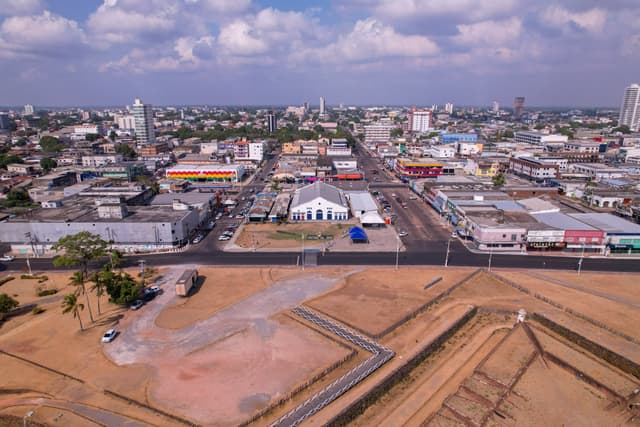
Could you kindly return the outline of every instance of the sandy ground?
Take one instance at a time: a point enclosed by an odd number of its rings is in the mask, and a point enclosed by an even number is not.
[[[157,404],[199,421],[221,425],[236,424],[271,402],[301,382],[345,356],[348,351],[318,334],[290,320],[275,315],[333,287],[338,279],[309,272],[302,277],[295,276],[282,279],[234,303],[230,299],[225,307],[195,323],[178,320],[182,327],[169,329],[158,326],[157,318],[165,311],[182,303],[183,299],[172,294],[169,289],[152,304],[121,322],[122,335],[106,348],[107,355],[118,365],[142,364],[153,368],[153,378],[149,387],[150,399]],[[165,280],[172,284],[182,271],[176,270],[165,275]],[[207,299],[207,295],[198,292],[187,299]],[[218,286],[217,282],[206,280],[202,288]],[[242,270],[220,274],[230,277]],[[261,274],[257,269],[248,276]],[[218,403],[210,406],[212,397]],[[170,318],[165,316],[163,322],[167,323]]]
[[[313,300],[307,303],[312,307],[371,335],[378,334],[397,321],[418,308],[448,287],[464,277],[469,271],[464,270],[430,269],[409,268],[396,271],[391,268],[378,268],[355,273],[347,277],[343,286],[336,290]],[[438,277],[443,277],[442,281],[426,290],[423,289],[423,285]]]
[[[513,419],[508,422],[500,422],[499,425],[536,426],[544,425],[585,426],[604,426],[623,425],[626,417],[617,410],[607,410],[608,400],[601,392],[581,381],[568,372],[552,364],[546,368],[538,359],[526,372],[515,388],[515,393],[498,409]]]
[[[161,270],[163,294],[136,313],[102,303],[103,313],[98,315],[95,295],[90,300],[98,321],[91,325],[87,310],[81,313],[88,330],[80,333],[77,318],[61,314],[60,299],[69,291],[64,273],[48,274],[50,287],[62,289],[57,296],[36,298],[34,280],[15,280],[0,287],[23,303],[37,303],[47,310],[38,316],[29,313],[9,319],[0,329],[0,348],[86,380],[84,385],[0,353],[0,412],[20,415],[39,407],[35,420],[53,425],[87,425],[77,411],[87,411],[107,425],[122,425],[122,418],[134,425],[171,425],[171,420],[104,395],[103,389],[110,389],[175,414],[210,425],[236,425],[351,352],[286,312],[301,302],[368,333],[375,335],[468,275],[471,269],[405,268],[397,271],[385,268],[359,270],[318,268],[306,270],[257,268],[200,268],[205,283],[188,299],[173,295],[173,283],[184,268]],[[486,377],[508,384],[535,348],[520,328],[502,341],[514,317],[502,314],[481,314],[445,344],[445,348],[419,366],[413,373],[356,421],[354,425],[416,426],[439,410],[437,421],[447,422],[449,413],[443,402],[477,422],[487,408],[477,396],[497,402],[500,386],[489,386]],[[321,425],[403,363],[465,313],[473,305],[488,309],[537,311],[634,360],[640,360],[640,347],[518,291],[488,275],[479,274],[438,303],[378,341],[396,351],[396,356],[378,371],[304,424]],[[515,385],[515,392],[498,409],[506,418],[491,416],[488,425],[623,425],[628,413],[606,409],[611,399],[552,363],[545,367],[536,360]],[[638,320],[637,275],[514,271],[497,271],[531,289],[631,335]],[[534,323],[534,330],[544,348],[625,396],[640,386],[640,382]],[[265,425],[359,361],[360,355],[256,424]],[[100,336],[111,325],[117,325],[121,335],[110,345],[100,344]],[[440,275],[445,279],[426,291],[422,285]],[[539,275],[549,275],[556,283]]]

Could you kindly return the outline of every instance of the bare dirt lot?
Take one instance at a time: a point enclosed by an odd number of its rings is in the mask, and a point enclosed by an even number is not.
[[[640,360],[640,346],[598,325],[635,335],[638,276],[618,274],[605,285],[606,274],[497,271],[500,275],[588,317],[582,319],[513,287],[493,275],[466,269],[418,268],[320,269],[198,268],[205,281],[188,299],[175,297],[172,285],[184,267],[160,270],[163,294],[136,312],[109,305],[103,298],[101,315],[97,313],[97,298],[90,296],[96,322],[90,323],[86,309],[80,314],[88,329],[80,333],[77,319],[61,313],[60,300],[69,291],[66,273],[48,273],[47,287],[60,289],[60,293],[46,297],[36,297],[34,280],[17,279],[0,286],[0,293],[7,292],[26,304],[36,303],[46,310],[41,314],[26,313],[6,320],[0,331],[0,367],[0,413],[21,416],[35,408],[34,421],[54,425],[179,425],[173,416],[204,425],[233,425],[241,423],[354,352],[352,348],[290,313],[291,308],[303,303],[372,336],[396,327],[377,341],[395,352],[395,356],[372,375],[305,422],[316,426],[328,421],[418,355],[474,307],[480,310],[466,324],[351,422],[355,425],[458,425],[470,422],[501,426],[530,425],[637,425],[638,416],[625,404],[619,404],[617,395],[636,403],[633,392],[640,387],[640,379],[533,320],[530,315],[538,312],[633,361]],[[257,421],[255,425],[266,425],[368,357],[359,351],[353,358]],[[522,326],[513,326],[519,308],[526,308],[535,343]],[[121,334],[110,344],[99,343],[103,331],[115,325]],[[109,395],[105,390],[116,392],[150,408]],[[436,302],[432,300],[467,277],[461,285]],[[425,291],[422,286],[438,276],[444,279]],[[427,310],[414,313],[429,303]]]
[[[391,268],[378,268],[355,273],[348,276],[338,289],[334,291],[308,302],[310,306],[371,335],[380,333],[400,319],[414,311],[473,270],[453,270],[421,268],[407,269],[396,271]],[[442,281],[424,291],[423,286],[438,277],[442,277]]]

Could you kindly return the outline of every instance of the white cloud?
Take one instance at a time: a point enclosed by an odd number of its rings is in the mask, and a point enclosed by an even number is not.
[[[294,52],[291,58],[297,61],[340,62],[362,62],[373,61],[384,58],[401,57],[420,57],[436,55],[439,51],[439,47],[433,41],[426,37],[418,35],[404,35],[397,32],[393,27],[384,25],[375,18],[369,18],[357,21],[353,29],[350,33],[339,37],[337,41],[324,47],[307,49],[301,52]]]
[[[501,46],[511,44],[517,42],[522,32],[522,22],[520,18],[513,17],[509,19],[498,21],[489,20],[471,24],[462,24],[457,26],[459,34],[452,38],[457,43],[465,45],[478,45]]]
[[[222,27],[218,39],[221,54],[227,58],[241,56],[245,57],[263,55],[267,53],[274,54],[288,53],[295,46],[307,45],[321,39],[323,31],[319,28],[316,22],[299,12],[289,11],[285,12],[270,8],[265,8],[255,15],[236,20]]]
[[[244,20],[237,20],[223,27],[220,31],[218,39],[220,45],[228,55],[235,56],[251,56],[266,53],[269,47],[265,40],[261,38],[257,30]]]
[[[200,6],[204,12],[215,13],[219,13],[227,16],[241,13],[249,10],[252,4],[251,0],[186,0],[186,3],[193,5]]]
[[[177,17],[180,11],[176,4],[162,0],[144,1],[140,2],[128,0],[107,0],[88,18],[87,27],[98,41],[110,43],[132,43],[147,38],[159,39],[164,35],[168,37],[175,35],[177,27]]]
[[[16,16],[5,19],[0,26],[0,42],[3,46],[1,50],[5,56],[19,55],[42,56],[54,57],[76,55],[80,52],[76,51],[85,45],[86,39],[84,32],[75,21],[45,11],[41,15],[21,16]]]
[[[458,17],[461,21],[484,19],[512,11],[519,0],[400,0],[377,0],[373,6],[376,15],[381,18],[402,19],[413,19],[431,16],[454,15]]]
[[[0,0],[0,16],[25,15],[29,15],[43,11],[45,7],[42,0]]]
[[[598,8],[594,8],[583,12],[572,12],[559,6],[549,6],[541,15],[542,22],[546,25],[561,29],[566,32],[572,30],[571,25],[592,33],[601,33],[606,22],[607,16],[607,11]]]

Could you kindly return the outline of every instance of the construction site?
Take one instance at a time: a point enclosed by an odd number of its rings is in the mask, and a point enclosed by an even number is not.
[[[293,268],[199,268],[202,281],[188,297],[177,297],[170,288],[182,271],[166,266],[154,282],[166,292],[137,312],[109,305],[86,330],[80,332],[75,318],[61,313],[59,300],[49,298],[38,303],[47,310],[36,317],[29,313],[8,318],[0,328],[0,416],[20,421],[31,410],[30,420],[45,425],[128,425],[285,426],[306,425],[403,426],[640,425],[640,300],[637,275],[551,271],[481,270],[462,268],[313,268],[303,271]],[[38,302],[25,281],[13,280],[1,286],[0,290]],[[100,336],[107,327],[116,327],[120,334],[112,343],[100,344]],[[64,294],[66,279],[62,272],[50,276]]]

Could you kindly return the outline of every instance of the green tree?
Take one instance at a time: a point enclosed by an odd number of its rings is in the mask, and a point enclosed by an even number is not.
[[[85,231],[75,234],[66,236],[60,239],[52,248],[57,252],[63,252],[55,257],[53,262],[54,266],[74,267],[79,266],[81,270],[75,274],[73,279],[81,286],[83,294],[85,294],[91,320],[93,322],[93,317],[88,296],[86,292],[85,285],[89,275],[88,271],[90,263],[106,256],[108,243],[97,235]]]
[[[390,135],[392,138],[395,137],[399,137],[403,135],[403,130],[400,128],[395,128],[391,130]]]
[[[115,146],[115,151],[117,154],[121,154],[125,159],[135,159],[137,156],[137,154],[133,148],[126,144],[119,144]]]
[[[109,139],[112,141],[115,141],[117,136],[116,132],[112,130],[109,135]]]
[[[60,152],[64,148],[64,144],[58,139],[52,136],[47,135],[41,138],[39,143],[41,147],[44,152],[49,153]]]
[[[90,317],[92,324],[94,321],[93,317],[88,293],[86,289],[86,282],[90,279],[84,275],[81,271],[77,271],[72,274],[69,284],[75,287],[75,295],[77,296],[81,295],[85,295],[85,297]]]
[[[495,175],[492,177],[493,186],[497,188],[501,187],[505,185],[506,179],[505,175],[501,172],[500,172]]]
[[[98,315],[102,314],[101,313],[101,298],[106,292],[106,284],[103,279],[104,275],[102,273],[105,271],[110,271],[110,267],[107,263],[103,267],[103,271],[91,273],[89,277],[89,281],[93,282],[93,286],[89,289],[96,293],[97,299]]]
[[[80,313],[84,308],[84,305],[78,302],[77,295],[72,293],[65,296],[63,302],[62,301],[63,314],[72,313],[74,318],[76,318],[79,320],[80,326],[81,331],[84,330],[83,325],[81,318]]]
[[[97,140],[101,138],[102,137],[98,134],[89,133],[85,135],[85,139],[88,141],[92,142]]]
[[[20,156],[14,155],[8,155],[5,153],[1,154],[0,155],[0,167],[5,168],[8,164],[19,163],[24,163],[24,161]]]
[[[53,159],[48,157],[45,157],[40,160],[40,165],[44,172],[48,172],[57,167],[57,161]]]
[[[626,125],[622,125],[612,130],[615,132],[620,132],[624,134],[630,134],[631,132],[630,127]]]
[[[19,305],[18,301],[13,298],[4,292],[3,294],[0,294],[0,320],[3,316],[3,315],[8,313],[12,310]]]
[[[32,205],[32,202],[27,191],[22,188],[15,188],[10,190],[6,197],[5,201],[2,201],[2,205],[6,207],[27,207]]]
[[[507,138],[514,138],[514,132],[511,130],[506,130],[502,133],[502,137]]]
[[[122,271],[116,272],[109,270],[104,270],[102,273],[102,279],[107,293],[110,297],[110,302],[117,304],[128,304],[139,298],[140,292],[142,291],[143,285],[135,280],[131,275]]]

